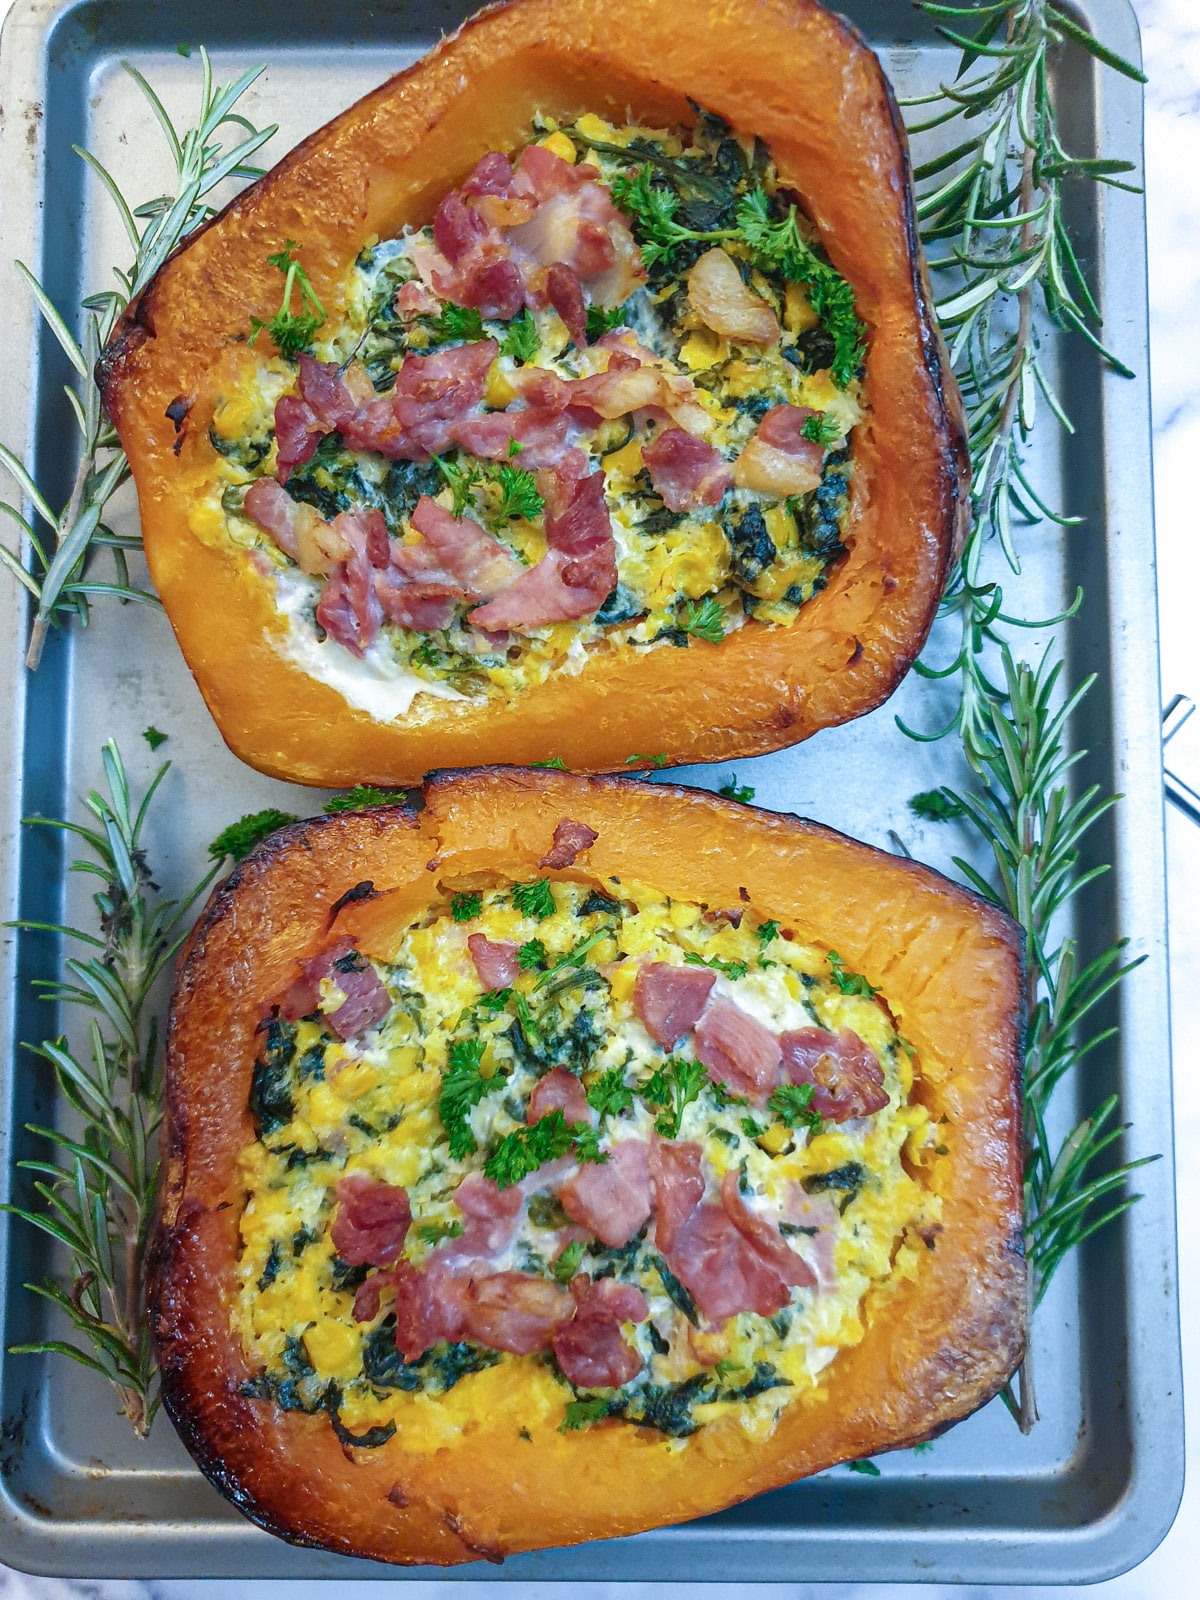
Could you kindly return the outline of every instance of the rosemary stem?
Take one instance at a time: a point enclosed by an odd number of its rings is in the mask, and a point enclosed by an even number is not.
[[[94,452],[85,449],[79,461],[67,509],[60,526],[69,531],[78,519],[82,508],[86,487],[94,465]],[[52,620],[50,613],[39,607],[33,623],[26,655],[26,665],[29,670],[36,670],[39,666],[48,631]]]

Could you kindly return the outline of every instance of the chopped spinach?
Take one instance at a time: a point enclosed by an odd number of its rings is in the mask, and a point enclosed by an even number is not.
[[[767,529],[761,510],[754,504],[744,510],[739,519],[729,518],[723,525],[731,547],[731,569],[734,580],[743,585],[752,583],[775,562],[778,551]]]

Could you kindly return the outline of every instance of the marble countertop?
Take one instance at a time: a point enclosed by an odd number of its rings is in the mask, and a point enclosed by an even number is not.
[[[1194,596],[1200,592],[1200,541],[1194,536],[1195,492],[1190,468],[1200,459],[1200,159],[1200,7],[1195,0],[1132,0],[1142,28],[1146,73],[1146,185],[1149,225],[1150,299],[1163,698],[1181,691],[1200,701]],[[1180,1265],[1186,1392],[1200,1394],[1200,1237],[1189,1225],[1200,1212],[1200,1080],[1194,1068],[1200,1017],[1200,828],[1169,807],[1167,822],[1176,1134],[1179,1169],[1179,1214],[1184,1220]],[[103,1582],[34,1578],[0,1568],[0,1600],[240,1600],[251,1594],[255,1600],[359,1600],[359,1584],[225,1581]],[[1188,1452],[1189,1484],[1175,1525],[1159,1548],[1136,1569],[1092,1590],[1102,1600],[1178,1600],[1195,1593],[1200,1563],[1200,1457],[1192,1433]],[[771,1587],[729,1584],[692,1586],[714,1600],[749,1600],[782,1593],[798,1600],[949,1600],[969,1594],[972,1600],[1065,1596],[1078,1590],[895,1585],[813,1585],[798,1583]],[[398,1581],[369,1590],[401,1589],[407,1600],[461,1600],[503,1595],[506,1589],[468,1581]],[[1171,765],[1200,791],[1200,714],[1171,745]],[[652,1586],[582,1583],[569,1587],[573,1600],[645,1600]],[[568,1592],[566,1585],[526,1584],[519,1591],[530,1598]]]

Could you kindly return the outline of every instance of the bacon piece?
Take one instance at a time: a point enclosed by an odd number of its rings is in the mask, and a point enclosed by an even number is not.
[[[353,1307],[353,1320],[357,1322],[371,1321],[379,1314],[384,1289],[392,1286],[391,1274],[384,1272],[378,1272],[365,1279],[356,1289]]]
[[[701,1170],[702,1146],[698,1143],[665,1140],[655,1134],[649,1148],[649,1167],[656,1218],[655,1231],[658,1248],[665,1254],[669,1252],[703,1199],[705,1185]]]
[[[693,311],[712,331],[742,343],[768,345],[777,343],[782,332],[772,307],[745,284],[733,259],[722,248],[714,247],[700,256],[688,273],[688,299]]]
[[[403,449],[395,448],[395,455],[408,459],[425,460],[429,455],[443,452],[451,444],[451,425],[466,416],[481,402],[488,372],[499,350],[495,340],[484,340],[434,352],[426,356],[406,356],[390,398],[392,412],[403,433]],[[391,453],[386,447],[367,444],[364,448],[380,448],[385,455]]]
[[[300,396],[286,395],[277,400],[274,419],[277,448],[277,466],[278,480],[281,484],[286,482],[292,468],[310,459],[325,431],[318,422],[312,410]]]
[[[466,591],[459,586],[432,582],[409,582],[392,569],[374,576],[374,588],[384,614],[390,621],[414,631],[433,632],[446,628],[452,619],[459,601],[466,598]]]
[[[496,1257],[507,1249],[518,1232],[526,1198],[521,1188],[516,1186],[501,1190],[493,1180],[473,1171],[463,1179],[454,1195],[454,1201],[466,1220],[462,1235],[439,1245],[433,1253],[442,1263],[451,1264]]]
[[[561,318],[576,345],[582,347],[587,343],[586,326],[586,305],[579,273],[576,269],[563,263],[556,262],[548,268],[546,279],[546,294],[550,304]]]
[[[755,433],[734,464],[734,481],[737,486],[780,498],[808,492],[818,487],[821,481],[824,456],[823,445],[804,438],[802,429],[807,418],[816,414],[809,407],[776,406],[764,414]]]
[[[456,265],[486,238],[489,230],[486,222],[473,207],[469,205],[459,191],[451,190],[443,198],[436,209],[433,221],[433,238],[438,248],[451,266]]]
[[[551,848],[536,864],[540,867],[560,870],[572,866],[578,855],[590,848],[598,837],[597,831],[581,823],[564,818],[556,825]]]
[[[526,570],[507,547],[470,517],[456,518],[429,496],[421,496],[411,516],[412,527],[422,534],[425,543],[421,546],[401,545],[393,547],[391,559],[399,568],[413,576],[433,577],[434,573],[458,585],[472,597],[488,598],[502,591]]]
[[[489,992],[510,987],[518,975],[520,968],[517,959],[517,944],[511,941],[493,942],[480,932],[469,936],[467,944],[479,978],[485,989]]]
[[[556,1330],[551,1340],[557,1364],[568,1381],[580,1388],[616,1388],[630,1381],[644,1367],[642,1357],[626,1342],[619,1329],[622,1321],[642,1322],[650,1315],[644,1296],[635,1287],[609,1278],[592,1281],[582,1274],[574,1279],[569,1288],[576,1303],[575,1316]]]
[[[313,508],[292,498],[275,478],[263,477],[254,481],[247,491],[244,502],[245,513],[270,535],[278,546],[306,571],[316,570],[306,560],[306,544],[311,538],[312,531],[321,520]]]
[[[530,1097],[527,1120],[531,1125],[555,1110],[561,1110],[567,1122],[593,1122],[594,1117],[579,1079],[565,1068],[557,1067],[538,1081]],[[607,1170],[608,1162],[593,1169],[599,1171]]]
[[[707,1002],[716,981],[716,973],[701,967],[680,966],[655,962],[640,964],[632,998],[635,1012],[652,1038],[666,1050],[672,1050],[681,1038],[694,1028]]]
[[[869,1116],[888,1104],[882,1068],[875,1054],[856,1033],[844,1027],[835,1034],[813,1027],[783,1034],[779,1039],[785,1075],[794,1084],[811,1084],[814,1090],[810,1105],[824,1120],[841,1123],[852,1118]]]
[[[317,621],[346,648],[356,655],[362,655],[378,635],[382,617],[382,607],[375,587],[372,569],[386,567],[389,551],[386,525],[379,510],[339,513],[330,527],[348,551],[346,559],[335,567],[316,608]]]
[[[487,195],[507,196],[511,194],[514,175],[514,170],[508,158],[502,153],[494,151],[484,154],[461,187],[461,193],[472,198]]]
[[[771,1264],[789,1286],[814,1287],[817,1280],[811,1268],[788,1244],[778,1228],[748,1206],[740,1191],[737,1169],[729,1168],[722,1179],[721,1200],[726,1213],[740,1234],[752,1244],[756,1252]]]
[[[587,456],[569,441],[573,419],[562,407],[530,406],[526,408],[467,417],[451,427],[452,441],[475,456],[492,460],[509,460],[514,440],[520,445],[520,465],[533,470],[546,467],[568,469],[572,478],[582,476],[587,466]]]
[[[349,1265],[391,1266],[400,1256],[412,1218],[408,1195],[404,1189],[365,1174],[356,1173],[340,1178],[336,1192],[337,1209],[330,1230],[331,1241],[337,1254]]]
[[[790,1289],[784,1275],[739,1231],[722,1205],[706,1201],[692,1213],[669,1249],[662,1251],[670,1269],[689,1291],[702,1315],[718,1322],[748,1309],[769,1317],[790,1302]]]
[[[407,1362],[417,1360],[434,1344],[443,1340],[455,1340],[461,1337],[465,1327],[464,1304],[470,1280],[457,1278],[438,1264],[417,1268],[402,1259],[391,1274],[395,1291],[396,1347]]]
[[[554,1331],[572,1316],[574,1308],[572,1297],[566,1288],[547,1279],[515,1271],[506,1271],[471,1280],[462,1303],[463,1328],[466,1337],[493,1349],[519,1354],[528,1354],[549,1348]]]
[[[709,1002],[695,1030],[695,1052],[714,1082],[726,1084],[733,1092],[746,1095],[755,1105],[763,1106],[776,1086],[782,1057],[779,1042],[767,1027],[723,995],[718,995]]]
[[[431,291],[419,280],[413,280],[402,285],[398,290],[395,303],[396,312],[401,318],[406,320],[425,315],[438,315],[441,303]]]
[[[349,937],[343,936],[316,955],[300,963],[300,972],[287,991],[281,1004],[282,1016],[291,1021],[313,1014],[320,1006],[321,980],[328,979],[345,998],[336,1009],[326,1014],[326,1020],[340,1038],[346,1039],[368,1031],[384,1018],[392,1008],[390,996],[371,965],[357,953]]]
[[[663,430],[642,453],[655,490],[669,509],[676,512],[689,510],[697,506],[716,506],[733,480],[732,470],[717,450],[702,439],[682,429],[671,427]]]
[[[569,382],[573,404],[587,407],[603,418],[613,419],[647,407],[666,412],[680,426],[692,433],[706,434],[712,426],[711,418],[696,397],[697,392],[691,380],[678,373],[668,371],[658,364],[658,358],[629,335],[614,336],[610,332],[597,341],[597,347],[611,351],[606,371]]]
[[[630,1138],[617,1141],[610,1149],[608,1162],[582,1164],[577,1173],[559,1186],[558,1196],[564,1209],[573,1221],[588,1229],[607,1246],[616,1248],[628,1242],[649,1219],[652,1203],[648,1146],[644,1140]]]
[[[604,472],[597,472],[571,483],[558,498],[562,511],[553,510],[548,496],[545,529],[549,549],[546,556],[494,599],[470,613],[468,620],[476,627],[490,631],[512,630],[525,633],[549,623],[593,615],[617,583],[615,546],[604,490]]]

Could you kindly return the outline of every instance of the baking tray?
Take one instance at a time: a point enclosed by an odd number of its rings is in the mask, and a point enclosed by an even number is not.
[[[1144,216],[1141,196],[1078,185],[1071,225],[1104,295],[1106,337],[1139,375],[1124,381],[1107,373],[1079,340],[1063,344],[1047,329],[1045,349],[1078,430],[1073,439],[1041,429],[1033,469],[1046,496],[1087,519],[1080,531],[1026,536],[1025,574],[1007,593],[1026,615],[1054,615],[1081,584],[1085,608],[1065,632],[1069,679],[1100,674],[1070,733],[1089,753],[1076,775],[1127,798],[1086,840],[1084,866],[1107,860],[1115,869],[1078,899],[1071,927],[1087,957],[1121,934],[1144,961],[1099,1019],[1121,1030],[1061,1092],[1059,1132],[1112,1091],[1133,1127],[1119,1156],[1164,1155],[1138,1176],[1145,1199],[1062,1268],[1034,1324],[1041,1424],[1023,1439],[997,1401],[921,1454],[883,1457],[878,1479],[835,1470],[688,1526],[451,1573],[502,1579],[1043,1581],[1095,1581],[1135,1565],[1168,1530],[1183,1486],[1183,1443],[1174,1229],[1158,676],[1151,501]],[[4,29],[0,66],[3,298],[11,329],[0,370],[0,437],[33,459],[56,504],[66,499],[75,443],[61,385],[69,375],[54,340],[36,324],[9,258],[32,264],[62,307],[97,289],[128,250],[113,211],[71,146],[86,143],[138,198],[154,195],[169,176],[152,117],[120,61],[135,63],[187,126],[199,85],[195,8],[163,0],[18,0]],[[88,631],[52,640],[36,677],[21,668],[27,621],[15,584],[0,588],[0,836],[4,844],[2,917],[86,920],[85,884],[66,882],[64,844],[52,830],[20,828],[22,815],[68,816],[99,776],[99,744],[115,735],[139,785],[157,766],[140,735],[149,724],[168,732],[172,765],[148,843],[159,884],[177,894],[202,873],[207,840],[243,812],[271,805],[304,814],[325,797],[253,775],[223,748],[159,613],[101,602]],[[99,1381],[62,1359],[5,1355],[0,1362],[0,1557],[25,1570],[80,1576],[397,1577],[396,1570],[287,1546],[247,1524],[197,1473],[164,1418],[146,1444],[135,1443]],[[255,121],[280,123],[271,158],[424,50],[470,8],[453,0],[369,1],[209,0],[201,26],[222,82],[252,63],[270,64],[242,107]],[[940,867],[972,844],[952,826],[916,822],[906,797],[959,775],[955,744],[915,745],[893,720],[938,727],[948,708],[943,687],[913,678],[872,717],[736,769],[766,806],[811,816],[886,848],[896,840]],[[31,996],[31,979],[53,972],[61,953],[50,936],[5,937],[0,952],[4,1074],[0,1185],[26,1194],[13,1163],[33,1148],[23,1124],[58,1115],[39,1066],[15,1045],[71,1026]],[[1065,134],[1072,150],[1141,159],[1141,91],[1071,49],[1055,67]],[[957,56],[904,0],[855,0],[844,7],[882,53],[901,94],[919,92],[954,74]],[[20,1285],[56,1264],[25,1224],[0,1231],[5,1347],[46,1333],[41,1306]],[[1075,14],[1125,57],[1139,58],[1138,32],[1127,0],[1084,0]],[[713,788],[731,777],[722,765],[685,771],[684,780]],[[115,522],[134,526],[130,499]]]

